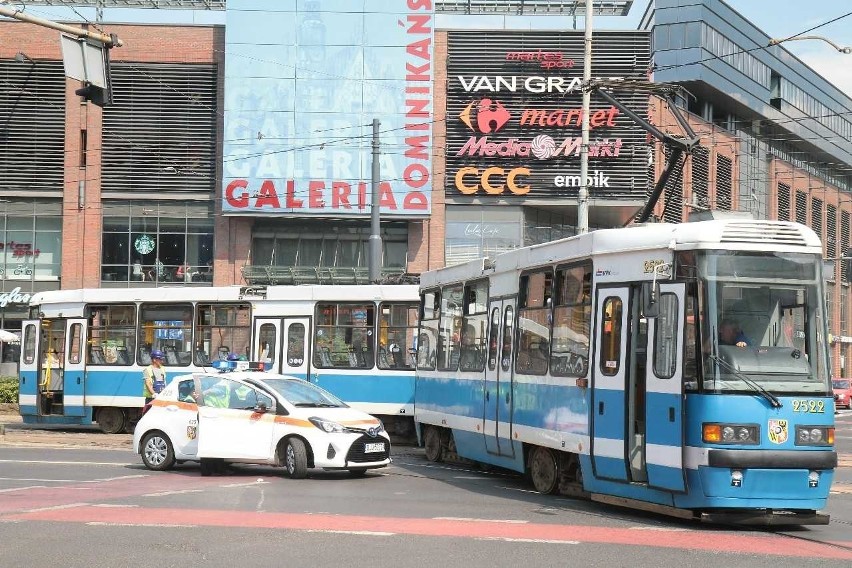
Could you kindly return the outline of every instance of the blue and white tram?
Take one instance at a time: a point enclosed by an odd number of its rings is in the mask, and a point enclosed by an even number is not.
[[[389,431],[403,434],[411,431],[414,389],[414,349],[417,327],[418,287],[410,285],[362,285],[340,286],[307,285],[256,287],[184,287],[140,289],[83,289],[35,293],[30,304],[32,319],[23,323],[19,400],[20,412],[25,423],[88,424],[95,422],[107,433],[121,432],[139,416],[143,406],[142,369],[150,363],[150,352],[156,349],[164,353],[167,378],[175,372],[184,373],[210,366],[213,361],[234,354],[245,359],[264,361],[269,369],[316,383],[359,409],[382,417]]]
[[[837,460],[834,444],[834,406],[829,374],[821,244],[814,232],[800,224],[740,218],[602,230],[421,275],[421,317],[417,359],[415,426],[428,458],[437,462],[451,455],[528,473],[537,491],[588,496],[595,500],[709,521],[812,524],[828,523],[823,513]]]

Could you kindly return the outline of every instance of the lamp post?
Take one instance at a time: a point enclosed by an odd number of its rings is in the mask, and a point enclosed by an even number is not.
[[[774,38],[769,41],[768,46],[774,46],[789,41],[812,40],[819,40],[829,44],[832,47],[839,52],[845,54],[852,54],[852,47],[844,47],[839,45],[825,37],[809,35],[807,36],[798,36],[781,39]]]

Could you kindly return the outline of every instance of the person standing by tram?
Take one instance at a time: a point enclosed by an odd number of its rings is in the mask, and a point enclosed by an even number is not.
[[[143,394],[145,398],[145,404],[150,403],[156,395],[160,393],[165,387],[165,371],[163,367],[164,355],[162,351],[156,349],[151,351],[150,355],[152,363],[143,370]]]

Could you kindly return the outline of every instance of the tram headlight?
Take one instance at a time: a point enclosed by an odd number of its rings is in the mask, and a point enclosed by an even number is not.
[[[805,426],[796,426],[796,430],[795,445],[825,446],[830,446],[834,444],[834,440],[835,428],[826,426]]]
[[[726,444],[744,444],[753,445],[759,443],[759,426],[750,424],[732,424],[704,423],[702,426],[702,438],[705,443]]]

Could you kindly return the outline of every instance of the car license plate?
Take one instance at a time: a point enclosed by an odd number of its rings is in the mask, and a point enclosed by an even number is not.
[[[385,448],[385,443],[366,443],[364,448],[365,453],[372,453],[383,452]]]

